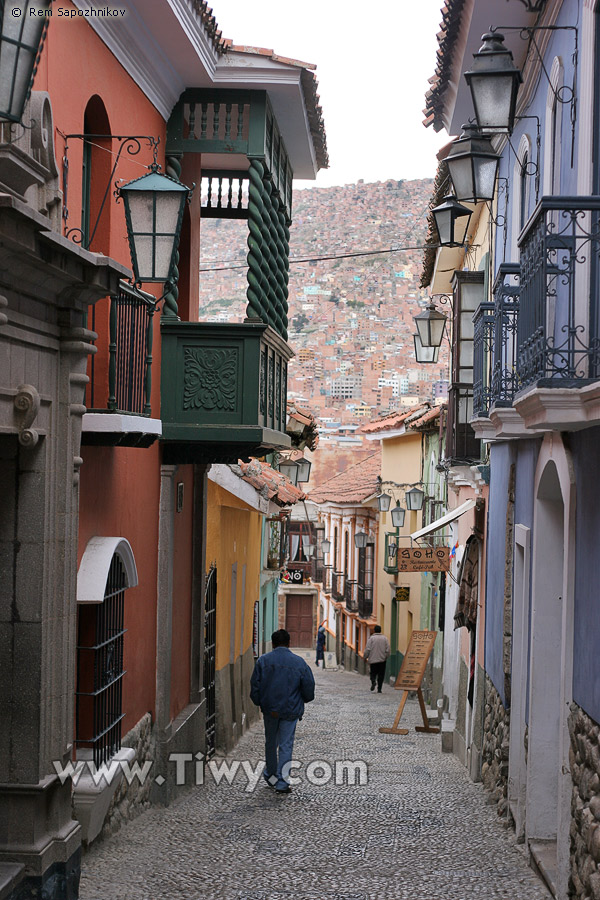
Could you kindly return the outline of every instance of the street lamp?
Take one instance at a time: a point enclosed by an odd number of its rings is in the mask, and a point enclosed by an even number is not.
[[[311,461],[305,458],[301,458],[296,461],[298,468],[298,475],[297,482],[308,482],[310,477],[311,465],[312,465]]]
[[[424,497],[424,492],[415,487],[405,493],[406,506],[409,511],[418,511],[422,509]]]
[[[404,526],[405,516],[406,510],[400,506],[400,502],[399,499],[396,503],[396,507],[391,510],[391,515],[392,525],[397,528]]]
[[[420,363],[424,363],[428,364],[437,362],[439,354],[439,347],[423,347],[421,340],[418,334],[413,334],[416,361]]]
[[[169,282],[172,272],[180,235],[185,205],[191,191],[178,181],[159,172],[157,166],[153,165],[149,173],[118,188],[118,197],[123,198],[133,270],[136,282]]]
[[[296,487],[298,482],[299,466],[295,461],[287,459],[282,459],[279,463],[279,471]]]
[[[367,545],[368,539],[368,535],[363,532],[359,532],[355,534],[354,539],[356,548],[360,549],[364,549]]]
[[[480,133],[475,126],[464,125],[461,137],[453,143],[449,154],[445,159],[457,200],[475,203],[493,199],[499,162],[499,156],[493,149],[490,138]]]
[[[433,300],[426,309],[414,317],[414,321],[417,328],[417,332],[423,347],[439,347],[442,341],[447,319],[445,315],[436,309]]]
[[[389,494],[383,493],[377,497],[378,504],[378,508],[380,512],[386,512],[389,510],[392,498]]]
[[[511,133],[513,129],[518,91],[523,79],[521,73],[514,63],[512,52],[504,46],[504,34],[490,32],[482,35],[483,45],[474,56],[472,69],[464,74],[470,90],[478,127],[482,133]]]
[[[52,0],[38,0],[33,4],[24,0],[17,0],[9,5],[8,0],[0,0],[0,118],[15,122],[20,122],[26,102],[30,93],[38,57],[42,47],[46,28],[49,19],[46,15],[49,11]],[[29,10],[33,6],[36,14],[29,16]]]
[[[329,553],[331,549],[331,542],[327,539],[326,539],[322,541],[321,546],[324,555]]]
[[[460,204],[453,195],[449,195],[443,198],[442,203],[432,209],[433,218],[438,236],[440,246],[457,247],[464,244],[472,214],[472,210]]]

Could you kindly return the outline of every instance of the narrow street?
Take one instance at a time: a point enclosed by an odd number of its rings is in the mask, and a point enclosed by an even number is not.
[[[385,685],[381,695],[369,691],[369,680],[352,673],[316,670],[317,696],[296,731],[295,758],[303,762],[301,777],[312,760],[327,761],[332,769],[339,760],[364,760],[368,766],[367,785],[311,784],[304,777],[290,795],[276,796],[260,779],[254,791],[247,791],[248,781],[241,768],[233,783],[216,785],[207,770],[206,782],[166,809],[155,809],[134,820],[110,839],[94,846],[82,861],[81,900],[267,900],[469,900],[480,897],[489,900],[542,900],[549,896],[527,863],[510,830],[505,830],[479,784],[473,784],[454,755],[441,753],[439,735],[418,734],[413,729],[420,719],[417,701],[408,702],[401,723],[411,728],[408,736],[380,735],[378,726],[392,724],[400,695]],[[262,726],[255,726],[240,741],[230,759],[251,761],[253,769],[263,753]]]

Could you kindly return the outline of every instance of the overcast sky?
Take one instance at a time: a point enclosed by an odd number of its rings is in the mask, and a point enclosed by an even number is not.
[[[331,167],[319,173],[316,186],[342,185],[363,178],[366,182],[434,177],[436,168],[435,154],[447,140],[444,133],[436,134],[422,125],[425,92],[435,68],[436,36],[440,26],[442,0],[261,0],[213,0],[213,12],[223,35],[236,43],[271,48],[281,55],[316,64]],[[296,187],[308,187],[312,183],[297,181]]]

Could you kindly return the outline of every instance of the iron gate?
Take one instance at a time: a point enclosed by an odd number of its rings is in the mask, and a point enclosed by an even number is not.
[[[206,758],[213,757],[215,750],[216,726],[216,700],[215,677],[216,641],[216,610],[217,588],[217,570],[216,565],[212,564],[206,578],[205,595],[204,671],[204,684],[206,703]]]

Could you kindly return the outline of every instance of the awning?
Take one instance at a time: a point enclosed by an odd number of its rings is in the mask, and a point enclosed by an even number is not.
[[[442,528],[446,525],[452,522],[471,509],[476,506],[476,499],[469,499],[469,500],[452,510],[448,513],[433,522],[427,526],[409,535],[413,539],[417,539]]]

